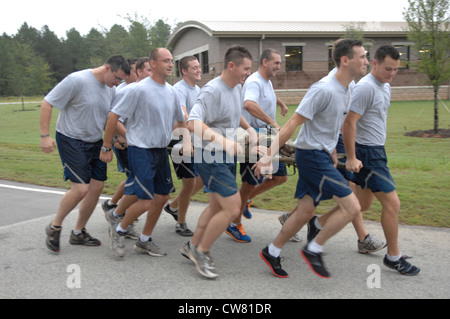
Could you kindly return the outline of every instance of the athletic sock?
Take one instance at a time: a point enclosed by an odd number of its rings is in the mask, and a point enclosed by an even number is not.
[[[124,229],[120,226],[120,222],[116,227],[116,229],[115,227],[116,232],[126,234],[127,232],[128,231]]]
[[[315,242],[315,240],[313,240],[308,244],[307,249],[309,251],[315,253],[322,253],[323,251],[323,246],[320,245]]]
[[[396,256],[392,256],[388,254],[386,254],[387,259],[390,261],[394,262],[400,260],[400,258],[403,256],[400,254]]]
[[[82,230],[76,230],[74,229],[73,231],[74,235],[78,236],[79,235],[82,233]]]
[[[314,223],[316,227],[317,228],[321,230],[322,229],[322,225],[320,223],[318,218],[317,217],[314,221]]]
[[[275,246],[271,243],[268,248],[268,251],[270,255],[276,258],[280,257],[281,249]]]
[[[148,235],[141,234],[139,238],[140,241],[142,242],[146,242],[150,240],[151,238],[151,236],[146,236]]]

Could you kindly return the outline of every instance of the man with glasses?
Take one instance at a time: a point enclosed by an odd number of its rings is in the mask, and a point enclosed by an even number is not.
[[[76,245],[97,246],[101,244],[99,240],[92,237],[87,233],[85,227],[97,203],[107,177],[107,165],[98,159],[100,152],[107,152],[111,149],[102,148],[102,134],[111,105],[116,92],[116,85],[120,84],[130,72],[130,66],[126,59],[119,55],[109,57],[103,66],[73,73],[69,75],[54,88],[42,101],[40,115],[41,149],[46,153],[51,153],[57,145],[64,169],[64,180],[70,180],[70,188],[63,197],[59,205],[56,216],[46,229],[46,244],[51,251],[59,252],[60,248],[59,241],[63,222],[66,216],[79,204],[79,216],[74,229],[70,237],[70,243]],[[60,111],[56,125],[56,142],[50,135],[50,124],[53,106]]]
[[[153,256],[162,256],[166,255],[153,240],[151,235],[165,203],[168,201],[170,193],[174,191],[167,148],[171,140],[174,126],[187,128],[184,120],[184,116],[176,90],[165,81],[171,75],[173,67],[173,59],[170,51],[164,48],[157,48],[150,53],[151,76],[118,92],[107,120],[103,147],[110,148],[117,128],[117,122],[120,117],[127,118],[127,128],[128,158],[130,173],[125,187],[124,194],[115,212],[126,212],[123,218],[115,225],[110,228],[111,249],[116,256],[123,257],[125,252],[124,239],[128,231],[128,227],[141,215],[148,211],[146,222],[135,245],[135,250]],[[100,153],[100,159],[106,163],[112,160],[112,153]],[[190,145],[190,135],[185,133],[184,141]]]

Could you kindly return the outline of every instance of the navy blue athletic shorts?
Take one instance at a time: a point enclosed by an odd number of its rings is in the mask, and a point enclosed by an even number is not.
[[[223,197],[227,197],[231,196],[235,194],[239,191],[236,181],[236,158],[234,158],[234,161],[227,161],[227,157],[225,153],[223,155],[223,161],[219,163],[219,162],[214,161],[210,163],[206,161],[202,161],[201,163],[197,163],[197,167],[200,175],[202,179],[204,186],[203,188],[205,193],[217,193]],[[212,157],[216,156],[213,152]]]
[[[64,169],[64,180],[69,180],[74,183],[89,184],[91,179],[94,179],[100,181],[107,181],[107,164],[103,162],[99,159],[101,148],[103,144],[103,140],[94,143],[90,143],[68,137],[56,131],[56,140],[59,153]]]
[[[253,167],[254,163],[240,163],[240,170],[241,180],[242,182],[246,182],[251,185],[257,185],[262,183],[264,179],[263,175],[258,179],[254,172],[254,170],[252,170],[252,165]],[[286,164],[281,162],[280,161],[278,165],[278,169],[274,174],[273,172],[272,176],[285,176],[287,175],[287,171]]]
[[[387,165],[387,158],[384,146],[367,146],[356,143],[355,148],[356,157],[362,162],[363,166],[359,173],[354,173],[352,181],[363,189],[367,188],[374,192],[380,192],[388,193],[393,191],[397,188]]]
[[[346,154],[344,145],[342,137],[342,134],[339,134],[339,137],[338,142],[336,148],[336,152],[339,154]],[[352,181],[353,176],[353,172],[351,172],[347,170],[344,168],[338,168],[338,171],[343,175],[346,180],[351,181]],[[339,160],[339,159],[337,160],[344,164],[345,164],[346,160],[346,159]]]
[[[352,191],[347,182],[340,172],[335,168],[329,154],[322,150],[312,150],[296,149],[296,160],[299,176],[295,197],[299,199],[303,198],[307,194],[313,198],[316,207],[322,200],[332,199],[334,195],[340,198],[350,195]]]
[[[153,199],[155,193],[161,195],[168,195],[175,190],[172,180],[167,148],[147,149],[131,146],[127,147],[128,153],[128,159],[130,171],[125,187],[124,195],[135,195],[140,199]]]

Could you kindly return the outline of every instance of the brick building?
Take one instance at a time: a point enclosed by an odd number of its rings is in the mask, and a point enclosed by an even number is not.
[[[391,44],[398,48],[401,54],[401,68],[392,84],[393,90],[393,100],[414,100],[433,99],[433,93],[431,88],[427,87],[423,76],[408,66],[409,62],[417,60],[417,54],[413,48],[413,44],[406,37],[407,26],[406,22],[286,22],[247,22],[225,21],[187,21],[178,26],[168,40],[167,45],[171,50],[176,62],[186,55],[196,55],[203,67],[203,84],[222,73],[223,67],[223,57],[229,46],[237,44],[244,46],[250,51],[253,57],[253,64],[252,71],[257,70],[259,57],[262,51],[267,48],[273,48],[281,52],[283,65],[276,77],[272,81],[277,94],[288,104],[296,104],[305,93],[309,86],[327,74],[334,66],[331,56],[331,49],[334,41],[344,36],[349,28],[361,30],[366,40],[364,44],[368,52],[369,61],[379,46],[386,44]],[[441,87],[439,96],[443,99],[449,99],[449,85]],[[179,72],[174,82],[179,79]]]

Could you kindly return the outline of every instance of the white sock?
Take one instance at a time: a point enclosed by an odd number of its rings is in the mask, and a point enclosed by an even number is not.
[[[318,218],[316,218],[314,222],[315,226],[319,229],[321,230],[322,229],[322,225],[320,223]]]
[[[73,233],[76,235],[78,235],[82,233],[82,230],[73,230]]]
[[[281,249],[275,246],[271,243],[268,248],[268,251],[270,255],[276,258],[280,257]]]
[[[398,261],[401,257],[402,255],[400,254],[396,256],[392,256],[388,254],[386,254],[386,256],[388,260],[393,262]]]
[[[140,241],[142,242],[146,242],[150,240],[151,236],[146,236],[148,235],[141,234],[139,238]]]
[[[113,205],[117,205],[116,204],[111,202],[111,200],[108,200],[107,204],[111,206]]]
[[[323,251],[323,246],[320,245],[315,242],[315,240],[313,240],[308,244],[307,249],[309,251],[315,253],[322,253]]]
[[[120,225],[120,222],[116,227],[116,232],[121,233],[127,233],[127,230],[123,229]]]

